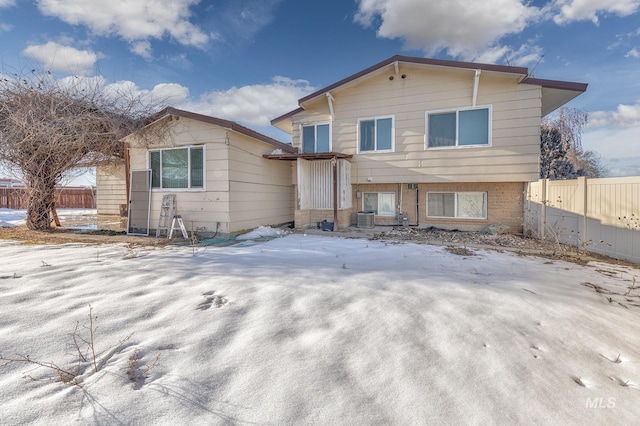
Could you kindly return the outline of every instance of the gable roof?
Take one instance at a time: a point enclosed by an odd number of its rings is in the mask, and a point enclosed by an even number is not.
[[[298,151],[287,143],[281,142],[232,121],[182,110],[171,107],[167,107],[152,116],[148,125],[160,120],[168,116],[176,116],[216,125],[235,132],[239,133],[257,140],[289,153],[294,153]]]
[[[304,110],[303,104],[353,82],[366,77],[375,72],[388,66],[398,63],[405,63],[436,67],[444,67],[461,69],[478,70],[500,73],[509,74],[519,78],[521,84],[530,84],[539,85],[543,87],[542,116],[546,115],[585,91],[588,84],[532,78],[528,76],[528,68],[511,66],[445,60],[397,55],[391,57],[310,94],[297,100],[300,107],[271,120],[273,125],[289,118]]]

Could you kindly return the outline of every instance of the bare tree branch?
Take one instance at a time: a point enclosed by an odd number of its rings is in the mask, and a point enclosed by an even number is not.
[[[31,229],[47,229],[50,225],[50,213],[55,207],[54,189],[70,171],[76,169],[111,164],[122,161],[124,157],[124,144],[121,140],[127,135],[138,132],[140,140],[145,140],[145,134],[142,130],[149,121],[151,115],[159,109],[153,106],[152,100],[135,93],[106,92],[101,78],[84,78],[72,77],[57,81],[50,73],[37,73],[32,70],[31,74],[0,79],[0,162],[11,169],[20,171],[27,187],[27,226]]]

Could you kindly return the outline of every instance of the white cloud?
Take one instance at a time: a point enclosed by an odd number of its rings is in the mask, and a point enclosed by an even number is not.
[[[558,24],[563,24],[575,21],[590,20],[595,24],[599,23],[598,15],[614,14],[622,17],[630,15],[638,11],[640,7],[640,0],[555,0],[553,4],[554,9],[559,9],[553,19]]]
[[[146,59],[152,59],[152,49],[151,44],[149,40],[141,40],[139,41],[135,41],[130,44],[130,48],[131,52],[140,56]]]
[[[109,1],[99,0],[37,0],[38,6],[42,13],[49,16],[54,16],[72,25],[86,25],[93,33],[101,35],[117,35],[134,44],[132,51],[145,55],[150,55],[150,46],[140,45],[134,43],[151,38],[160,39],[166,35],[171,36],[181,44],[199,47],[204,47],[211,37],[189,21],[190,15],[190,6],[197,4],[200,0],[113,0]]]
[[[120,99],[127,100],[139,98],[145,106],[159,109],[169,105],[177,105],[183,103],[189,99],[189,88],[176,83],[161,83],[154,86],[151,90],[140,88],[135,82],[128,80],[122,80],[109,83],[103,76],[68,76],[56,80],[61,86],[79,91],[92,92],[98,90],[115,100]]]
[[[188,88],[176,83],[161,83],[163,84],[158,84],[150,91],[150,95],[155,99],[162,102],[167,105],[178,105],[188,100],[190,92]]]
[[[635,105],[618,104],[616,111],[598,111],[589,113],[589,121],[588,126],[592,128],[608,126],[621,127],[640,127],[640,103],[636,103]]]
[[[102,85],[105,92],[116,98],[121,97],[127,99],[139,97],[154,107],[161,108],[166,106],[179,104],[185,102],[189,97],[189,88],[176,83],[163,83],[155,85],[151,90],[139,88],[136,83],[128,80],[122,80],[117,82],[109,83],[102,81]],[[90,82],[91,78],[86,80]]]
[[[15,5],[15,0],[0,0],[0,8],[10,7],[11,6]]]
[[[77,74],[84,75],[93,68],[100,55],[88,50],[79,50],[73,47],[57,43],[57,42],[50,41],[41,45],[30,45],[21,52],[25,55],[41,63],[45,69],[53,71],[61,71],[70,74]]]
[[[621,176],[640,176],[640,125],[631,127],[601,127],[596,129],[588,128],[582,136],[582,144],[584,149],[591,150],[598,152],[602,158],[602,162],[608,170],[608,176],[612,177]]]
[[[470,60],[476,57],[489,46],[493,46],[499,39],[508,34],[518,34],[530,23],[541,17],[542,10],[520,0],[490,0],[471,2],[465,0],[435,1],[413,0],[358,0],[358,9],[354,20],[366,27],[379,25],[377,33],[380,38],[403,38],[407,48],[421,49],[429,56],[445,49],[449,55]]]
[[[85,77],[74,77],[59,78],[60,83],[79,90],[99,87],[116,98],[120,97],[127,98],[140,97],[159,107],[170,106],[202,114],[230,120],[254,127],[270,127],[270,120],[280,115],[296,108],[298,99],[316,90],[305,80],[295,80],[287,77],[277,76],[273,78],[271,83],[237,87],[233,87],[227,90],[215,91],[203,95],[197,100],[191,99],[189,89],[177,83],[159,83],[150,90],[141,88],[133,81],[125,80],[109,83],[101,76]]]
[[[14,27],[10,24],[8,24],[0,22],[0,31],[3,32],[8,32],[12,30],[13,28]]]
[[[297,100],[317,89],[304,80],[295,80],[285,77],[278,76],[273,78],[271,83],[236,87],[227,90],[211,92],[200,97],[199,101],[188,101],[176,106],[195,112],[235,121],[251,126],[269,126],[270,120],[297,107]]]
[[[526,66],[535,65],[543,56],[543,49],[539,46],[535,45],[523,44],[516,50],[508,46],[497,46],[485,49],[472,59],[476,62],[483,63],[494,63],[507,62],[513,66]]]
[[[614,158],[605,160],[603,163],[608,172],[606,176],[611,177],[640,176],[640,157],[633,157],[629,158]]]
[[[634,105],[618,105],[615,111],[597,111],[589,114],[589,122],[582,139],[582,144],[585,149],[593,150],[600,153],[603,158],[603,163],[608,169],[610,177],[621,176],[640,176],[640,102]]]
[[[640,58],[640,50],[639,52],[636,48],[632,48],[625,56],[626,57]]]

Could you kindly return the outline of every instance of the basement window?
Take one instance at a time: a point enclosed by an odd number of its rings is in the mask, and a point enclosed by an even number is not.
[[[431,192],[427,194],[427,216],[437,218],[456,218],[483,219],[487,218],[487,192]]]
[[[372,211],[375,215],[382,216],[395,216],[395,204],[396,194],[392,192],[388,193],[379,192],[381,193],[363,193],[363,211]]]

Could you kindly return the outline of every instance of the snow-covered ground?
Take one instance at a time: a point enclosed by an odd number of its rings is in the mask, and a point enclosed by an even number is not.
[[[470,257],[448,253],[443,247],[300,235],[291,235],[252,246],[140,248],[122,245],[92,246],[79,245],[31,246],[0,240],[0,353],[7,358],[25,355],[72,370],[76,359],[71,334],[79,322],[78,334],[87,337],[90,305],[95,316],[95,349],[103,366],[96,374],[88,363],[81,363],[80,388],[55,381],[32,381],[52,377],[52,370],[13,362],[0,370],[0,424],[102,424],[165,425],[188,424],[348,425],[391,424],[637,424],[640,414],[640,290],[624,295],[635,279],[640,287],[640,270],[600,263],[586,266],[506,253],[478,251]],[[139,353],[138,376],[160,356],[157,365],[135,385],[126,375],[135,350]],[[131,334],[119,349],[118,342]]]
[[[95,222],[95,217],[97,213],[96,209],[57,209],[57,213],[61,221]],[[26,210],[20,210],[0,208],[0,227],[12,227],[25,225],[26,221]],[[86,225],[73,226],[76,228],[85,228],[89,229],[96,228],[96,223],[87,223]]]

